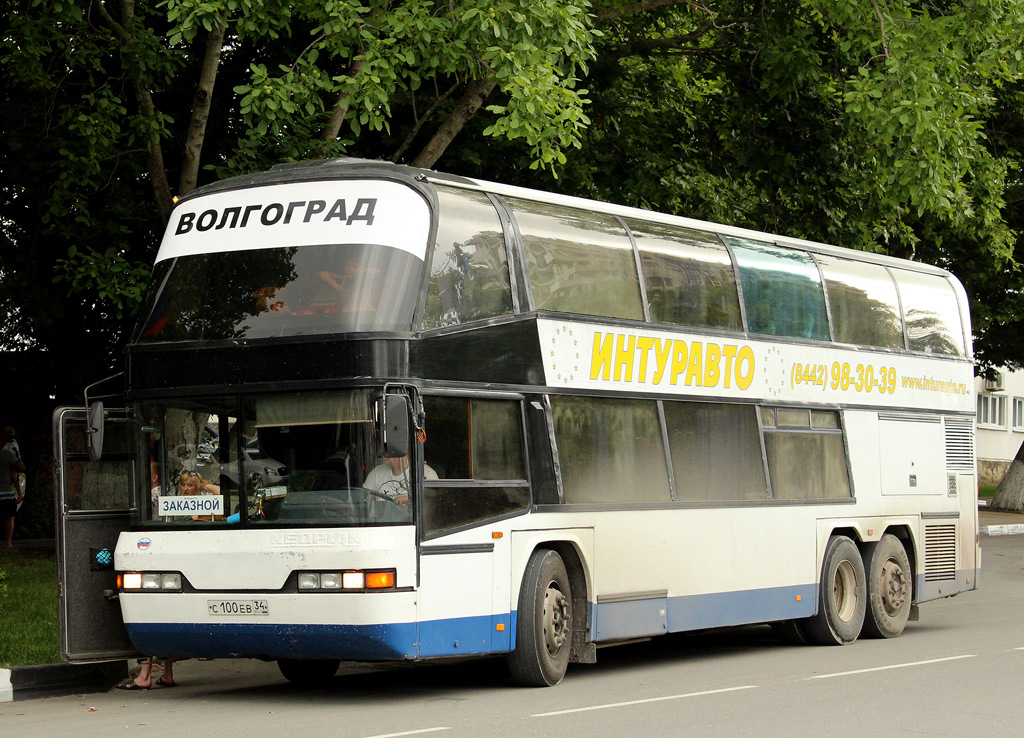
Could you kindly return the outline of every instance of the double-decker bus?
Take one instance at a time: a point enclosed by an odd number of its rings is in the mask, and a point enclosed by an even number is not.
[[[55,412],[59,488],[62,654],[74,662],[147,654],[176,658],[250,657],[276,660],[290,681],[315,681],[335,672],[340,660],[381,661],[506,654],[515,682],[538,686],[558,683],[571,662],[595,662],[596,646],[710,627],[770,622],[788,640],[828,644],[899,635],[922,603],[976,588],[979,567],[970,330],[966,295],[954,276],[936,267],[791,238],[378,162],[347,159],[285,165],[201,188],[177,203],[159,251],[141,322],[127,350],[123,402]]]

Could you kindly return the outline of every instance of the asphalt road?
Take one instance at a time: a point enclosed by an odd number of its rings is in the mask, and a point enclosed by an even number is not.
[[[597,665],[573,665],[563,683],[552,689],[525,689],[508,686],[501,659],[428,666],[347,669],[318,689],[300,689],[283,681],[274,664],[246,661],[183,662],[175,668],[178,688],[55,698],[0,704],[0,729],[11,738],[90,737],[146,733],[194,737],[333,736],[356,738],[433,735],[445,738],[551,736],[875,736],[879,735],[1019,737],[1024,731],[1019,691],[1024,681],[1024,535],[984,538],[981,590],[921,606],[921,618],[895,641],[861,640],[849,647],[782,646],[764,626],[658,638],[649,642],[600,650]]]

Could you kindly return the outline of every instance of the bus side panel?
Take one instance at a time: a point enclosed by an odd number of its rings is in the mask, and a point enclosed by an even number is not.
[[[508,623],[509,613],[493,613],[493,545],[468,543],[462,544],[449,543],[446,538],[446,545],[434,543],[421,547],[419,602],[419,657],[430,657],[481,654],[503,649],[492,644],[493,620]]]
[[[609,526],[615,525],[615,536],[603,532],[600,513],[595,514],[597,568],[602,573],[596,589],[594,641],[614,640],[706,628],[805,617],[813,614],[817,579],[813,517],[816,508],[802,506],[772,508],[682,509],[607,514]],[[637,541],[637,545],[616,545],[615,540]]]

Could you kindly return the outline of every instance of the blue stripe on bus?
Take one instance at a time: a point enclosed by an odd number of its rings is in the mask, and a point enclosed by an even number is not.
[[[346,660],[382,661],[507,652],[513,648],[517,613],[445,619],[413,623],[362,625],[332,625],[248,623],[131,623],[126,626],[133,644],[140,652],[169,657],[198,657],[223,658],[241,656],[277,658],[338,658]],[[595,604],[590,604],[593,641],[610,641],[706,628],[807,617],[814,613],[817,587],[812,585]]]
[[[414,623],[364,625],[334,624],[200,623],[126,623],[130,640],[140,652],[171,657],[198,657],[221,658],[240,656],[313,659],[322,658],[375,661],[493,653],[509,651],[513,624],[511,614],[447,619]],[[503,631],[496,631],[496,624],[504,624]]]
[[[644,599],[591,605],[592,637],[594,641],[610,641],[710,628],[807,617],[815,613],[817,585],[806,585],[731,592]]]

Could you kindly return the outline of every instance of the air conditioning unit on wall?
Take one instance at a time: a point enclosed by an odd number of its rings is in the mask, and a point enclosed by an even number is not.
[[[995,372],[992,378],[985,378],[985,390],[991,392],[1003,390],[1004,374],[1001,372]]]

